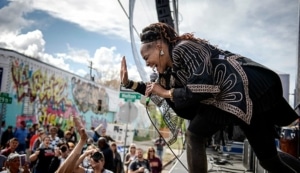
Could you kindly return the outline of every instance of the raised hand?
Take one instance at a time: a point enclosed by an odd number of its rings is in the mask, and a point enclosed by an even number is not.
[[[87,133],[86,135],[85,129],[79,116],[74,116],[73,120],[74,120],[75,127],[80,136],[80,137],[82,141],[86,141],[88,138]]]
[[[120,79],[122,84],[127,84],[128,82],[128,74],[126,60],[124,55],[122,58],[121,64],[120,75]]]

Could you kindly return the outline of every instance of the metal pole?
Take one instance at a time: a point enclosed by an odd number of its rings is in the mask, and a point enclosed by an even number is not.
[[[298,1],[298,63],[297,70],[296,87],[294,94],[294,105],[296,110],[298,110],[298,116],[300,113],[300,106],[299,108],[300,102],[300,97],[299,99],[300,93],[300,67],[299,69],[300,63],[300,1]],[[297,148],[298,152],[298,158],[300,158],[300,119],[299,117],[297,125],[298,127],[297,135],[296,138],[298,135],[298,144]]]
[[[125,160],[126,151],[125,153],[126,149],[125,151],[127,144],[126,146],[127,141],[127,137],[128,125],[129,121],[130,123],[131,109],[131,102],[128,102],[129,110],[128,117],[126,125],[125,134],[124,146],[123,149],[124,147],[123,158],[123,163]]]
[[[3,117],[4,113],[3,108],[4,103],[1,103],[0,116],[1,127],[0,128],[0,134],[4,133],[2,131],[2,125]],[[0,145],[1,143],[2,134],[0,137]]]
[[[177,0],[173,0],[173,4],[172,2],[173,6],[173,8],[174,12],[173,10],[174,16],[174,28],[177,33],[179,33],[178,20],[178,1]]]

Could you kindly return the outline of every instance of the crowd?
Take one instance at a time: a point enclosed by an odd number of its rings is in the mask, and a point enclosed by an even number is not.
[[[154,147],[150,147],[146,153],[139,147],[132,143],[130,145],[123,161],[120,154],[117,149],[119,144],[107,134],[105,128],[100,125],[93,129],[94,136],[90,137],[82,125],[79,118],[74,117],[74,126],[63,132],[59,124],[55,126],[49,125],[44,128],[39,126],[38,124],[34,124],[30,127],[26,127],[25,121],[20,122],[20,126],[14,129],[11,125],[5,129],[5,124],[2,124],[1,135],[0,173],[17,173],[21,172],[40,173],[115,173],[131,173],[135,172],[148,173],[146,172],[158,173],[162,171],[162,161],[160,157],[156,155]]]

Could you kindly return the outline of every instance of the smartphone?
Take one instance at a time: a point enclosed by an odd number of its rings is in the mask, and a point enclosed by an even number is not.
[[[27,161],[27,159],[26,154],[21,154],[19,157],[20,161],[20,165],[23,166],[24,166]]]

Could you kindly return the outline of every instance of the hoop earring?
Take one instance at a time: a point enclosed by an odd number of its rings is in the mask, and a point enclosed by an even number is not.
[[[161,57],[163,54],[164,56],[164,51],[162,49],[160,52]]]

